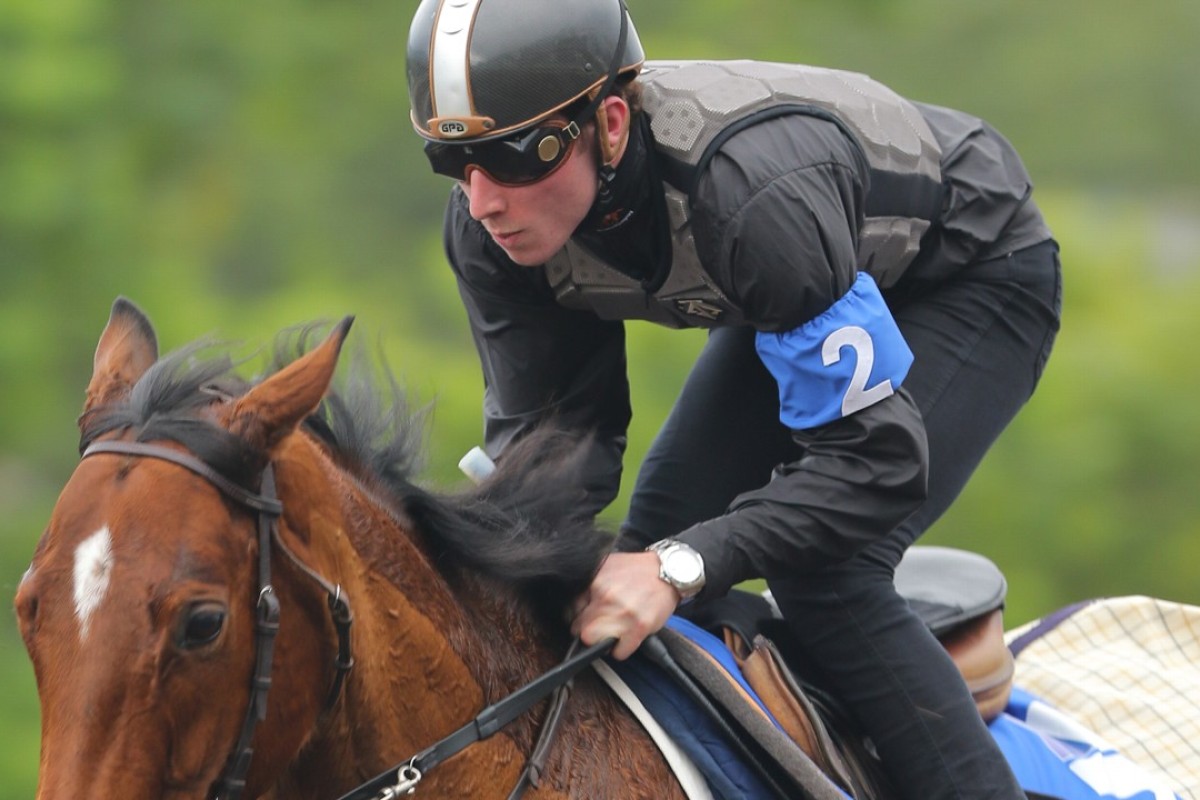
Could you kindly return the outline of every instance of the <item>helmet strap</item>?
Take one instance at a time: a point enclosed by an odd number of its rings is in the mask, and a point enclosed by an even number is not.
[[[610,129],[608,125],[606,106],[602,103],[596,111],[598,164],[598,202],[602,205],[609,205],[613,200],[613,185],[616,178],[616,162],[628,142],[629,134],[629,122],[624,125],[618,142],[612,143],[610,137]]]
[[[588,119],[595,117],[606,133],[607,125],[605,120],[600,120],[599,112],[604,99],[609,95],[619,76],[626,44],[629,24],[628,13],[624,0],[618,0],[620,15],[620,27],[616,48],[610,63],[608,73],[602,85],[594,91],[588,104],[583,110],[571,123],[576,129],[581,128]],[[607,144],[602,144],[602,153],[606,153]],[[606,141],[607,136],[601,136],[601,142]]]
[[[627,143],[619,163],[601,164],[598,169],[597,182],[597,195],[580,229],[601,232],[616,229],[635,216],[646,216],[648,207],[646,203],[649,188],[654,182],[654,168],[647,146],[650,141],[647,121],[643,115],[630,121]]]
[[[616,169],[612,164],[602,164],[598,170],[598,188],[597,197],[595,203],[602,206],[610,205],[614,199],[613,185],[617,176]]]

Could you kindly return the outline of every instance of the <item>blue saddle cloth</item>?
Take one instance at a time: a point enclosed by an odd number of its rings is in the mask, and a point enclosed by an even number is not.
[[[1174,792],[1104,744],[1097,737],[1034,696],[1016,688],[1007,708],[988,727],[1024,789],[1057,800],[1180,800]],[[644,656],[636,655],[625,661],[607,662],[699,769],[716,800],[772,800],[777,797],[752,767],[746,764],[717,724],[661,669]],[[778,724],[743,676],[732,654],[720,639],[682,618],[672,616],[667,627],[705,651],[778,730]],[[822,796],[854,799],[829,779],[818,787]]]
[[[678,745],[696,765],[716,800],[746,800],[776,797],[753,768],[748,765],[729,743],[727,736],[708,715],[668,676],[656,665],[639,654],[625,661],[609,660],[609,664]],[[773,724],[778,725],[745,680],[731,653],[719,639],[684,619],[672,616],[667,627],[685,636],[708,653],[728,672],[730,679],[742,687]]]

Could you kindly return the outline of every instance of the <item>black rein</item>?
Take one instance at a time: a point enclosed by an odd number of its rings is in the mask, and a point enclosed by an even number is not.
[[[609,638],[578,651],[574,644],[563,662],[494,704],[484,709],[473,719],[448,736],[405,761],[380,774],[341,797],[339,800],[391,800],[412,794],[426,772],[474,743],[490,737],[552,693],[566,691],[575,675],[610,651],[616,643],[616,638]],[[528,767],[509,798],[519,797],[529,784],[536,785],[542,764],[533,764],[536,768],[531,775]],[[561,713],[561,702],[565,702],[565,694],[562,701],[551,704]],[[552,737],[557,722],[548,722]],[[550,716],[558,718],[553,711]]]

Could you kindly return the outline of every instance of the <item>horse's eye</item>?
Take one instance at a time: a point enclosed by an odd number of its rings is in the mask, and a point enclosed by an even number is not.
[[[212,602],[196,604],[187,609],[179,635],[178,644],[182,649],[195,649],[211,643],[217,639],[223,629],[227,614],[223,606]]]

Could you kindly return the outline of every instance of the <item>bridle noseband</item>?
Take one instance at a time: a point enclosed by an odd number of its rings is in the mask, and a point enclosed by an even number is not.
[[[335,675],[326,700],[326,710],[336,702],[353,661],[350,644],[350,630],[353,620],[349,604],[340,587],[331,584],[298,559],[280,538],[277,522],[282,513],[282,505],[276,496],[273,466],[269,462],[262,472],[262,493],[256,494],[231,481],[201,460],[184,452],[156,444],[127,441],[102,441],[92,443],[83,451],[81,459],[101,453],[153,458],[176,464],[204,478],[231,500],[257,513],[258,569],[255,634],[255,662],[250,698],[240,733],[222,775],[214,784],[209,800],[239,800],[245,789],[246,779],[253,753],[252,740],[256,725],[265,719],[271,679],[274,645],[280,622],[280,607],[271,580],[271,560],[272,542],[303,573],[326,593],[332,621],[338,634],[339,644],[334,664]]]

